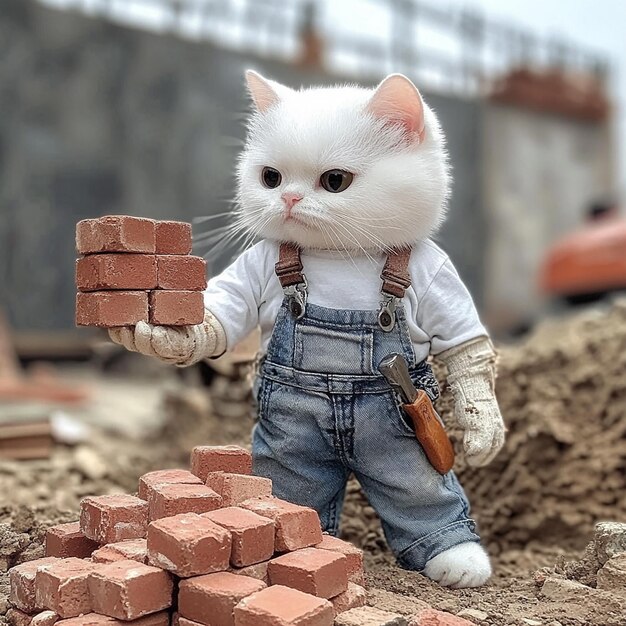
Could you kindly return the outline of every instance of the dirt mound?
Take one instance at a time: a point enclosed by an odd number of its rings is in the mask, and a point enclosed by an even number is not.
[[[497,555],[539,544],[582,549],[599,520],[626,521],[626,400],[626,301],[621,300],[606,310],[592,310],[565,320],[552,320],[539,327],[531,337],[519,345],[501,349],[497,394],[508,431],[506,447],[489,467],[477,469],[466,467],[462,454],[458,456],[457,469],[461,481],[468,493],[483,536],[492,553]],[[349,538],[375,554],[386,548],[376,518],[357,486],[350,486],[344,514],[344,527]],[[452,396],[445,388],[437,407],[447,423],[452,424]],[[438,378],[444,380],[443,372],[438,369]]]

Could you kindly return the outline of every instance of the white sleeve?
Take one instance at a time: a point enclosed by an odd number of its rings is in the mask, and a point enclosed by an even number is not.
[[[489,335],[481,322],[471,296],[450,260],[448,258],[440,267],[418,305],[418,325],[430,336],[431,346],[431,354],[436,355],[444,351],[481,336]]]
[[[264,242],[260,242],[242,254],[220,274],[210,279],[204,294],[205,307],[218,319],[225,331],[228,350],[245,338],[259,323],[259,307],[262,302],[269,276],[273,270],[271,263],[269,246]]]

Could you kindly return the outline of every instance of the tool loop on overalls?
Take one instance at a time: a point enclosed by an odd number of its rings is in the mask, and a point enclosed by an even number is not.
[[[305,314],[308,290],[308,284],[305,276],[302,271],[303,267],[301,260],[301,252],[299,246],[290,242],[284,242],[280,245],[278,262],[275,265],[275,272],[279,280],[285,296],[287,299],[290,312],[296,319],[300,319]]]
[[[381,273],[381,278],[383,281],[381,292],[383,298],[381,302],[378,314],[378,322],[381,329],[386,332],[390,332],[395,327],[396,317],[396,309],[398,300],[403,298],[407,288],[411,285],[411,280],[408,268],[411,252],[411,248],[404,248],[397,250],[392,250],[388,255],[385,264]]]

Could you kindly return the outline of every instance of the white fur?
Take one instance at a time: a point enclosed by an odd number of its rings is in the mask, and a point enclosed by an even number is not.
[[[257,101],[257,110],[251,115],[247,140],[238,165],[238,187],[239,225],[258,236],[276,240],[294,241],[303,247],[345,250],[386,250],[395,246],[410,245],[433,234],[443,220],[450,182],[448,161],[442,132],[434,112],[424,104],[424,141],[409,141],[402,127],[375,116],[366,108],[375,91],[354,86],[293,90],[273,82],[266,81],[277,94],[276,102],[266,106],[271,99],[265,91],[252,95]],[[340,193],[330,193],[319,185],[319,177],[324,171],[336,168],[355,173],[351,187]],[[260,172],[265,165],[281,171],[282,182],[275,190],[263,187]],[[292,215],[300,221],[286,221],[281,193],[297,193],[304,198],[293,207]],[[253,79],[258,86],[258,75]]]
[[[463,588],[478,587],[484,585],[492,573],[489,557],[485,550],[477,542],[465,542],[452,547],[429,560],[426,564],[423,574],[443,586],[455,588]]]

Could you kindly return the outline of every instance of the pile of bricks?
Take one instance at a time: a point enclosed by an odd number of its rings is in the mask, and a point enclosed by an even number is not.
[[[78,291],[76,303],[76,324],[80,326],[97,326],[102,327],[131,326],[140,321],[173,326],[199,324],[204,320],[203,291],[206,287],[206,264],[203,258],[190,255],[192,244],[191,224],[181,222],[162,221],[126,216],[107,216],[102,218],[79,221],[76,228],[76,248],[81,257],[76,261],[76,283]]]
[[[179,469],[150,472],[140,478],[137,496],[124,494],[86,497],[81,504],[80,521],[51,527],[46,534],[46,557],[11,568],[11,622],[16,626],[108,626],[123,624],[143,626],[275,626],[287,625],[332,626],[337,615],[365,604],[362,552],[353,545],[322,533],[319,517],[314,510],[273,497],[271,480],[252,475],[252,457],[246,449],[236,446],[199,446],[192,451],[190,471]]]

